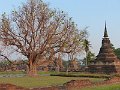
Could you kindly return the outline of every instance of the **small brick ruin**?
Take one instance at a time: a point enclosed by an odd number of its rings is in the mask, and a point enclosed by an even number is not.
[[[93,62],[90,62],[92,63],[88,66],[87,71],[93,73],[104,73],[108,74],[115,73],[119,73],[120,71],[120,61],[114,53],[112,47],[111,48],[111,43],[108,37],[106,25],[105,23],[105,27],[104,36],[102,41],[102,45],[100,49],[99,53],[96,58]]]
[[[106,85],[113,84],[120,83],[120,78],[118,77],[115,77],[111,78],[111,79],[100,82],[96,82],[95,84],[95,82],[91,82],[89,79],[83,80],[72,80],[64,84],[64,85],[66,89],[67,90],[71,90],[84,88],[98,86]]]
[[[69,61],[68,70],[73,72],[81,70],[80,69],[80,65],[77,59],[75,57],[74,59]]]
[[[38,60],[37,67],[39,68],[36,68],[40,71],[63,71],[64,69],[63,61],[60,54],[57,55],[59,56],[54,57],[56,56],[54,56],[50,58],[49,59],[44,56],[38,57]],[[40,57],[41,59],[40,61],[39,59]]]
[[[82,88],[88,86],[92,86],[93,83],[88,79],[84,80],[72,80],[64,84],[65,88],[68,90],[74,90],[76,87],[77,89]]]
[[[31,89],[21,87],[11,84],[0,84],[0,90],[29,90]]]

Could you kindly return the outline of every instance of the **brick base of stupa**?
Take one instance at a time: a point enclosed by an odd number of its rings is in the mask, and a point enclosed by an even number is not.
[[[120,65],[89,65],[87,69],[86,70],[87,72],[94,73],[102,73],[107,74],[120,73]]]

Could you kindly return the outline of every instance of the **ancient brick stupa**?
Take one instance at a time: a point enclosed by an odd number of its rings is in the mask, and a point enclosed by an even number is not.
[[[70,60],[69,65],[68,67],[69,71],[79,71],[80,67],[80,65],[77,59],[72,59],[74,60]]]
[[[88,71],[90,72],[101,73],[108,73],[106,74],[113,73],[120,73],[120,61],[114,53],[111,47],[111,43],[108,36],[107,32],[106,23],[105,26],[104,36],[102,40],[102,45],[100,49],[99,53],[94,61],[92,62],[91,63],[88,67]]]

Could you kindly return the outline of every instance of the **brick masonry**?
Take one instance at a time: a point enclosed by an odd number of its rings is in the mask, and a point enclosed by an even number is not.
[[[104,73],[108,74],[115,73],[120,73],[120,61],[115,54],[111,46],[111,43],[108,36],[107,31],[106,25],[105,24],[105,29],[104,36],[102,40],[102,45],[98,54],[96,57],[96,59],[92,62],[90,64],[86,70],[87,71],[93,73]]]

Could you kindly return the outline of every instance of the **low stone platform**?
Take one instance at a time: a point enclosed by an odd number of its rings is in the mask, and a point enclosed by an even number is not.
[[[67,90],[82,89],[80,88],[90,87],[97,86],[106,85],[113,84],[120,83],[120,77],[114,77],[112,78],[111,78],[102,82],[95,82],[97,83],[92,82],[88,79],[84,80],[72,80],[64,84],[64,85],[66,89]]]
[[[9,84],[0,84],[0,90],[29,90],[31,89],[20,87],[15,85]]]
[[[44,87],[32,88],[31,89],[29,88],[25,88],[21,87],[11,84],[0,84],[0,90],[67,90],[62,86],[57,87],[59,86]]]

